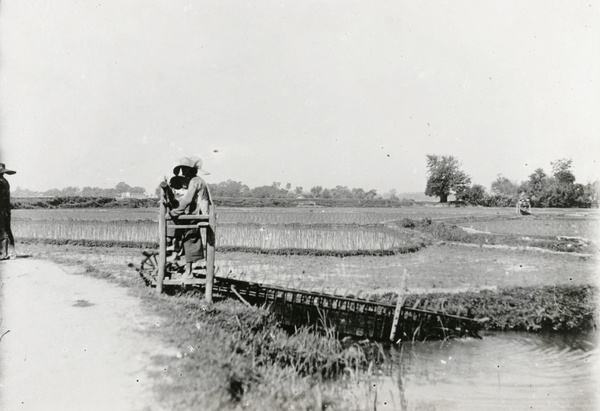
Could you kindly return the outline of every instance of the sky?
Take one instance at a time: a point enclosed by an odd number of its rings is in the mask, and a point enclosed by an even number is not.
[[[11,186],[39,191],[70,186],[111,188],[121,181],[153,191],[182,156],[202,156],[209,184],[233,179],[253,187],[279,182],[308,190],[313,186],[376,189],[380,195],[394,188],[399,192],[423,192],[426,186],[426,154],[455,155],[474,182],[488,188],[499,173],[514,181],[523,181],[539,166],[549,173],[551,160],[571,158],[577,182],[586,183],[599,178],[600,121],[600,1],[513,0],[395,1],[286,1],[152,1],[2,0],[0,4],[0,161],[18,173],[9,177]]]

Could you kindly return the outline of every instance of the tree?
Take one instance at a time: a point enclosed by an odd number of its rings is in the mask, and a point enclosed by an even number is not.
[[[352,193],[348,187],[344,186],[337,185],[336,187],[330,190],[331,194],[333,198],[350,198],[352,197]]]
[[[517,199],[519,191],[519,186],[518,184],[499,174],[494,182],[492,182],[491,189],[492,193],[498,196],[508,199]]]
[[[116,188],[117,192],[122,193],[129,192],[131,189],[131,187],[127,184],[124,182],[120,182],[115,186],[115,190]]]
[[[366,195],[366,192],[361,188],[353,188],[351,191],[351,198],[360,199],[364,199]]]
[[[445,203],[452,192],[459,192],[467,187],[471,181],[470,177],[460,169],[461,164],[454,156],[449,156],[427,155],[428,178],[425,193],[427,196],[440,197],[440,203]]]
[[[593,203],[590,191],[582,184],[575,183],[576,179],[575,176],[571,170],[572,160],[563,158],[551,162],[552,168],[552,177],[546,178],[538,201],[536,205],[544,207],[591,207]]]
[[[368,199],[372,200],[376,198],[377,194],[376,189],[372,189],[368,191],[364,195],[366,199]]]
[[[315,186],[310,189],[310,192],[313,198],[318,198],[321,196],[323,189],[323,187],[321,186]]]
[[[599,179],[587,184],[584,188],[585,190],[584,195],[589,201],[589,207],[598,207],[599,205],[600,183]]]
[[[540,193],[543,191],[547,178],[546,174],[542,168],[537,168],[534,173],[529,176],[530,188],[534,193]]]
[[[522,182],[519,188],[519,192],[524,192],[531,201],[533,207],[547,206],[545,198],[549,187],[553,184],[554,180],[553,178],[547,176],[542,168],[537,168],[533,174],[529,175],[529,180]]]
[[[249,195],[250,191],[249,187],[245,185],[238,181],[227,180],[227,181],[216,184],[210,184],[210,188],[212,193],[215,197],[226,197],[231,198],[244,197]]]
[[[559,159],[551,163],[553,174],[557,181],[561,185],[569,185],[575,183],[575,177],[571,170],[572,163],[572,159]]]
[[[469,187],[461,191],[459,195],[457,195],[457,199],[464,201],[471,204],[478,205],[483,205],[487,198],[487,194],[484,187],[480,185],[476,184],[471,187]]]

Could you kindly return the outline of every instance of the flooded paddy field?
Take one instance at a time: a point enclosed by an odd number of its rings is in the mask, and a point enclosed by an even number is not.
[[[433,245],[415,253],[409,253],[392,256],[315,257],[311,256],[255,254],[237,252],[227,253],[217,253],[217,275],[282,286],[292,286],[296,288],[340,293],[346,291],[374,294],[397,291],[402,283],[402,278],[406,268],[405,291],[410,293],[459,291],[502,288],[513,286],[537,286],[567,284],[594,284],[599,278],[595,269],[598,259],[561,254],[547,255],[542,253],[517,250],[502,250],[454,245]]]
[[[217,275],[304,289],[322,289],[327,292],[378,293],[398,290],[403,272],[407,272],[405,290],[412,293],[474,290],[518,286],[538,286],[564,284],[598,284],[598,239],[599,217],[597,210],[534,209],[534,217],[518,218],[510,208],[438,207],[406,207],[397,209],[347,209],[343,208],[287,209],[218,209],[217,254]],[[40,240],[103,241],[105,245],[118,246],[120,242],[141,243],[140,247],[157,243],[157,209],[37,209],[13,211],[13,231],[17,239]],[[414,222],[435,220],[445,221],[444,225],[488,232],[492,235],[482,239],[477,233],[463,232],[459,242],[447,240],[436,232],[390,225],[396,222]],[[552,253],[528,246],[536,239],[546,241],[561,236],[582,238],[587,242],[573,253],[563,252]],[[98,253],[104,258],[118,251],[100,248]],[[137,261],[136,250],[132,250],[130,259]],[[507,246],[502,243],[510,241],[514,242]]]
[[[554,323],[571,328],[569,332],[484,332],[483,339],[473,339],[404,343],[387,352],[395,367],[391,374],[378,381],[377,409],[596,409],[598,350],[596,301],[598,280],[598,210],[533,210],[533,217],[517,217],[512,209],[425,207],[409,207],[397,209],[218,209],[216,275],[281,286],[375,299],[401,291],[409,296],[439,296],[450,301],[456,295],[463,304],[479,299],[489,306],[472,306],[473,310],[484,308],[493,315],[492,322],[501,329],[535,330],[547,321],[550,331]],[[13,224],[19,252],[56,258],[66,263],[84,263],[93,267],[103,266],[123,277],[134,277],[138,274],[127,264],[140,262],[141,249],[119,247],[119,241],[155,242],[157,210],[97,210],[13,210]],[[577,237],[576,249],[530,247],[533,242],[559,241],[558,237]],[[45,244],[43,240],[103,239],[107,246]],[[443,226],[420,230],[420,221],[443,222]],[[359,254],[326,253],[336,251],[363,251]],[[406,244],[419,245],[409,252],[401,246]],[[454,239],[457,228],[463,235]],[[484,317],[485,311],[473,311]],[[587,330],[578,330],[583,323]]]

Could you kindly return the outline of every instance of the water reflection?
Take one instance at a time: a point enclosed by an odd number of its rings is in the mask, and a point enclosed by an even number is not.
[[[441,342],[406,343],[393,350],[391,354],[399,368],[382,389],[388,395],[380,400],[380,409],[473,410],[477,409],[486,410],[595,410],[597,405],[596,392],[599,381],[597,369],[599,357],[597,337],[591,334],[578,336],[560,335],[544,335],[506,332],[485,334],[483,339],[463,339]],[[397,386],[404,387],[401,393]]]

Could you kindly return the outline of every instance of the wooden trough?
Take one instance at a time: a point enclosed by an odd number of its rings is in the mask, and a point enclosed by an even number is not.
[[[253,305],[264,305],[274,313],[282,325],[292,327],[307,325],[323,325],[334,328],[342,336],[351,336],[380,341],[391,341],[395,342],[415,340],[436,339],[470,336],[477,337],[482,325],[486,320],[478,320],[471,318],[448,314],[443,311],[423,307],[427,303],[420,300],[412,307],[403,306],[400,298],[400,304],[377,302],[359,298],[339,296],[323,293],[291,289],[224,278],[217,278],[214,285],[215,292],[225,296],[241,298]]]
[[[350,336],[380,341],[391,341],[396,342],[418,340],[440,339],[469,336],[478,338],[478,333],[486,319],[480,320],[446,313],[441,307],[429,307],[426,301],[417,301],[412,307],[390,302],[376,302],[361,298],[340,296],[317,292],[292,289],[227,278],[215,277],[212,286],[212,292],[222,298],[237,298],[251,305],[264,306],[270,309],[282,325],[290,328],[311,325],[334,327],[340,336]],[[140,273],[148,285],[156,285],[155,280],[149,274],[156,265],[152,258],[158,253],[145,251]],[[178,287],[205,287],[208,281],[204,276],[193,283],[184,284],[180,281],[167,279],[163,280],[163,286]]]
[[[166,287],[199,287],[205,290],[206,302],[213,302],[213,292],[223,298],[238,298],[248,304],[268,307],[275,315],[282,325],[290,328],[311,325],[334,327],[339,335],[393,342],[471,336],[476,336],[484,321],[446,313],[441,307],[430,307],[426,301],[418,301],[411,307],[405,306],[402,296],[398,295],[395,302],[376,302],[365,299],[292,289],[228,278],[214,277],[216,222],[215,208],[211,201],[208,215],[181,216],[176,223],[168,219],[169,189],[166,184],[160,184],[163,191],[159,212],[159,250],[144,250],[139,272],[147,285],[156,287],[158,294]],[[205,249],[206,265],[195,270],[195,279],[182,280],[183,266],[175,261],[167,261],[167,229],[184,230],[194,229],[203,230],[206,240]]]

